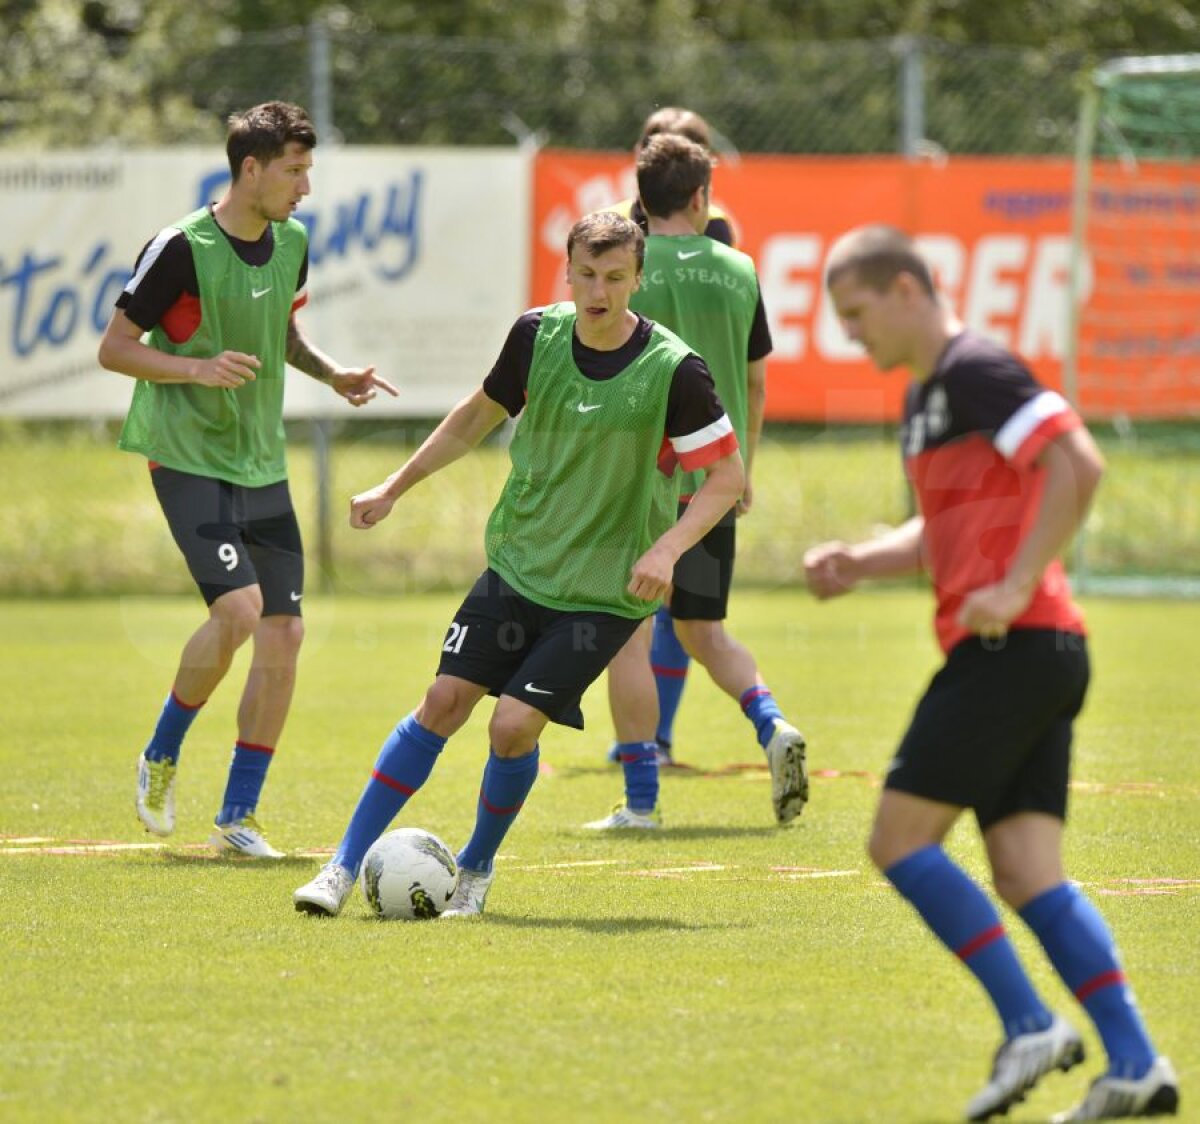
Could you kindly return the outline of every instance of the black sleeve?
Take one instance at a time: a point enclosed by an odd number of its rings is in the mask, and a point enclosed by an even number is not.
[[[199,296],[199,287],[190,245],[182,232],[178,231],[164,239],[164,231],[148,243],[139,254],[133,276],[115,302],[132,322],[145,331],[152,330],[182,295]]]
[[[488,397],[505,408],[511,417],[515,417],[524,409],[530,368],[532,363],[535,341],[542,317],[542,310],[538,308],[524,313],[512,326],[498,358],[483,383],[483,388]]]
[[[773,351],[773,342],[763,300],[760,285],[754,317],[749,337],[747,358],[750,362],[765,358]]]
[[[705,362],[693,352],[684,358],[674,372],[669,390],[665,431],[668,438],[689,436],[722,419],[726,411],[720,400],[711,374]]]
[[[950,415],[954,420],[954,428],[969,433],[995,434],[1023,406],[1043,390],[1020,360],[1013,356],[1001,354],[997,349],[997,354],[972,356],[954,364],[952,375],[945,380]]]
[[[734,233],[730,221],[723,215],[719,215],[710,218],[704,232],[709,237],[730,247],[734,247]]]

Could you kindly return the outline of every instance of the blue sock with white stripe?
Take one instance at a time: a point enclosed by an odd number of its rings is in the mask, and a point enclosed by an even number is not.
[[[783,714],[770,690],[764,684],[759,684],[746,690],[741,696],[739,701],[744,713],[754,726],[760,746],[765,750],[775,732],[774,719],[783,719]]]
[[[659,790],[659,772],[656,743],[651,742],[618,743],[616,748],[619,760],[623,768],[625,785],[626,804],[631,811],[647,814],[653,811],[657,803]]]
[[[156,762],[165,759],[176,762],[180,754],[182,741],[204,703],[184,704],[172,690],[164,704],[151,739],[144,752],[146,760]]]
[[[371,775],[363,791],[333,860],[356,876],[368,849],[386,829],[408,800],[427,780],[447,739],[423,727],[411,713],[394,730],[384,742]]]
[[[680,704],[690,664],[690,658],[676,635],[673,620],[668,609],[662,606],[654,618],[650,658],[656,684],[659,708],[659,719],[656,737],[659,744],[669,748],[673,743],[673,726]]]
[[[1105,1046],[1109,1061],[1109,1074],[1118,1078],[1141,1079],[1155,1062],[1155,1052],[1118,959],[1112,934],[1098,910],[1076,886],[1065,882],[1032,899],[1019,912],[1041,943],[1057,972],[1089,1014]]]
[[[919,913],[929,928],[964,964],[985,988],[999,1015],[1007,1037],[1048,1028],[1054,1018],[1042,1002],[1021,965],[1006,934],[997,911],[980,887],[946,855],[939,845],[929,845],[888,868],[884,874]]]
[[[536,781],[539,763],[539,749],[536,744],[531,752],[523,756],[506,758],[497,755],[491,749],[484,771],[477,806],[477,820],[472,836],[457,858],[460,866],[475,872],[490,872],[497,851]]]
[[[255,811],[275,749],[239,740],[235,743],[222,806],[214,822],[218,825],[226,825],[238,822]]]

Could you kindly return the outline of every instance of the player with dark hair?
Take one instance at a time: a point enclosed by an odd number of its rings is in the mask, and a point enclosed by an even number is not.
[[[232,180],[224,197],[160,231],[143,249],[99,346],[100,364],[137,380],[119,447],[148,457],[155,491],[169,528],[209,609],[208,619],[188,641],[153,735],[139,758],[135,810],[147,830],[162,837],[174,831],[176,770],[183,739],[197,714],[227,673],[236,650],[250,638],[255,651],[238,711],[238,731],[226,789],[212,841],[221,850],[278,859],[255,818],[258,799],[290,706],[303,630],[300,607],[305,585],[301,539],[288,487],[282,414],[285,363],[311,376],[357,407],[369,402],[379,388],[397,394],[372,368],[344,368],[316,350],[301,332],[294,314],[306,301],[307,232],[291,215],[307,193],[316,131],[301,107],[274,101],[230,117],[227,148]]]
[[[630,307],[676,332],[705,359],[734,426],[747,470],[744,492],[709,533],[676,565],[669,611],[684,649],[703,664],[716,685],[740,703],[766,756],[772,779],[772,802],[778,823],[787,824],[801,812],[808,794],[804,738],[786,719],[762,678],[752,654],[724,629],[736,549],[736,515],[749,509],[752,501],[752,467],[764,413],[766,359],[772,345],[755,267],[749,257],[704,235],[712,164],[707,150],[681,135],[663,134],[650,137],[638,157],[638,191],[649,221],[644,280]],[[648,630],[641,630],[609,666],[609,700],[616,732],[618,759],[625,770],[626,800],[607,818],[587,825],[596,829],[657,827],[657,753],[655,741],[658,704]],[[680,511],[684,514],[694,480],[685,481]]]
[[[658,718],[656,730],[659,764],[673,764],[674,724],[685,686],[691,659],[679,640],[668,609],[664,607],[656,614],[651,641],[651,658],[658,698]],[[636,160],[651,137],[662,135],[683,136],[704,148],[709,154],[713,152],[712,132],[708,123],[700,114],[682,107],[660,107],[645,119],[633,151]],[[704,230],[707,236],[732,248],[736,246],[736,234],[731,219],[709,199],[708,217]],[[634,220],[645,234],[649,233],[648,217],[640,197],[634,196],[609,208]],[[618,761],[620,750],[615,744],[609,752],[610,760]]]
[[[1024,364],[1007,350],[957,326],[937,299],[929,270],[910,238],[887,226],[855,229],[834,245],[825,279],[840,321],[881,371],[906,366],[914,376],[905,401],[901,442],[920,514],[888,534],[853,546],[830,541],[805,554],[806,581],[819,599],[845,594],[864,579],[927,571],[936,597],[935,629],[946,660],[925,691],[889,767],[869,843],[870,857],[936,935],[975,975],[998,1011],[1004,1034],[988,1083],[967,1107],[971,1121],[1005,1113],[1045,1074],[1083,1061],[1083,1040],[1065,1019],[1049,1010],[1032,986],[987,895],[942,849],[946,836],[964,810],[972,809],[983,838],[996,891],[1038,938],[1055,969],[1091,1018],[1108,1054],[1108,1067],[1076,1109],[1055,1119],[1088,1120],[1175,1113],[1179,1086],[1170,1062],[1154,1049],[1133,998],[1107,924],[1079,888],[1065,879],[1062,856],[1073,723],[1084,702],[1090,673],[1084,622],[1057,557],[1080,526],[1103,472],[1103,459],[1078,415],[1060,395],[1039,385]]]
[[[444,918],[480,914],[494,877],[493,858],[537,778],[539,736],[549,721],[582,729],[581,695],[666,595],[678,557],[705,534],[742,491],[744,476],[737,441],[704,363],[674,334],[629,310],[628,301],[642,279],[643,237],[635,223],[611,213],[597,213],[576,222],[567,240],[567,279],[574,299],[521,315],[481,388],[458,404],[417,452],[386,481],[352,499],[351,524],[364,529],[384,519],[407,490],[464,455],[509,416],[519,418],[510,449],[512,470],[487,525],[487,568],[455,615],[443,644],[437,676],[418,707],[388,737],[333,860],[293,896],[298,911],[332,916],[341,911],[368,848],[428,777],[446,743],[488,693],[499,696],[489,724],[490,750],[479,793],[474,834],[459,855],[460,884]],[[675,462],[707,474],[684,520],[674,521],[679,485]]]

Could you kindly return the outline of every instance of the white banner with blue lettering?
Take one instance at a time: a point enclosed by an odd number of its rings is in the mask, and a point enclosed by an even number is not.
[[[319,146],[315,151],[311,193],[296,214],[310,229],[309,303],[296,314],[305,333],[318,348],[347,366],[372,364],[402,392],[398,401],[381,395],[362,415],[438,416],[480,384],[499,352],[511,323],[525,308],[528,290],[531,157],[514,149],[443,149]],[[99,340],[142,246],[156,233],[204,203],[219,199],[229,180],[221,148],[133,151],[0,152],[0,416],[118,418],[127,410],[133,380],[102,370],[95,358]],[[285,412],[294,417],[355,412],[323,386],[291,370]]]

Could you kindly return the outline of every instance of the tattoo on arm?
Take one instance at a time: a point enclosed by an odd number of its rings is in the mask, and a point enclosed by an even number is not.
[[[335,370],[333,363],[329,358],[314,348],[303,336],[294,317],[288,320],[286,344],[286,360],[291,366],[325,384],[331,383]]]

